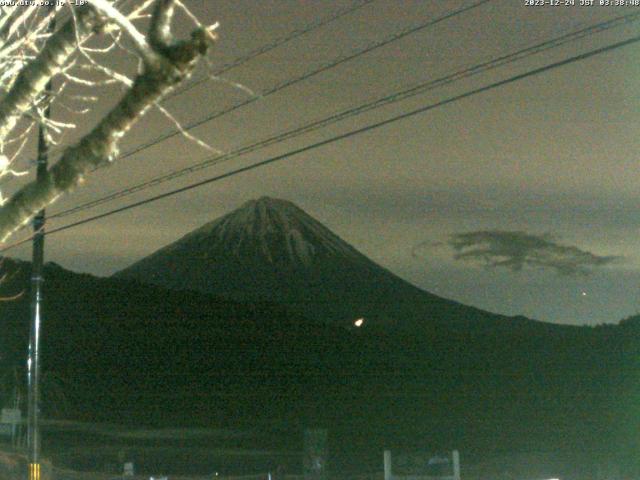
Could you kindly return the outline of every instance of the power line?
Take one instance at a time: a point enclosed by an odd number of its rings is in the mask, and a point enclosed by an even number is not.
[[[389,44],[461,14],[481,6],[493,0],[479,0],[471,5],[459,8],[423,23],[407,28],[369,45],[355,52],[342,56],[294,78],[288,79],[257,95],[229,107],[210,114],[180,129],[176,129],[157,137],[126,152],[117,158],[121,160],[180,134],[185,131],[191,130],[199,126],[280,91],[357,58]]]
[[[177,129],[162,135],[146,143],[140,145],[119,156],[117,160],[122,160],[182,133],[193,129],[201,125],[282,90],[349,61],[415,33],[471,10],[479,7],[493,0],[480,0],[472,4],[450,11],[434,19],[409,27],[373,43],[355,52],[337,58],[297,77],[285,80],[259,95],[253,97],[222,110],[215,112],[180,129]],[[60,216],[68,214],[68,210],[52,216]],[[97,167],[94,171],[99,169],[104,167]]]
[[[227,72],[279,47],[280,46],[315,30],[323,27],[368,5],[377,0],[359,0],[353,4],[343,8],[325,17],[318,19],[290,32],[286,35],[234,59],[211,72],[210,75],[217,77]],[[195,81],[173,91],[163,98],[162,101],[167,101],[188,91],[209,80],[209,76]],[[56,154],[66,148],[61,146],[51,151]],[[128,152],[119,158],[124,158],[132,153]],[[123,3],[125,4],[132,0],[126,0]]]
[[[464,69],[437,79],[428,81],[409,88],[334,114],[319,120],[313,121],[303,126],[279,134],[221,155],[214,156],[187,167],[155,177],[146,181],[60,212],[49,217],[56,218],[67,216],[115,200],[211,166],[224,162],[269,146],[327,126],[350,117],[364,113],[391,103],[397,102],[484,72],[515,62],[539,53],[586,37],[605,30],[638,20],[640,13],[635,13],[622,16],[587,27],[488,61]]]
[[[210,73],[214,76],[219,76],[263,54],[273,50],[280,46],[308,33],[314,30],[318,29],[339,19],[367,5],[372,3],[377,0],[361,0],[351,5],[341,9],[330,15],[310,23],[305,26],[292,31],[286,35],[268,44],[262,46],[252,51],[225,64]],[[167,100],[179,95],[209,80],[209,78],[202,78],[180,88],[167,95],[163,100]]]
[[[534,69],[448,98],[360,128],[281,154],[259,162],[176,189],[97,215],[47,231],[46,235],[57,233],[89,223],[121,212],[142,206],[168,197],[209,184],[292,157],[299,154],[367,132],[387,125],[470,97],[533,76],[579,61],[639,42],[640,36],[636,36],[629,39],[619,42]],[[0,250],[0,254],[14,247],[20,243]]]

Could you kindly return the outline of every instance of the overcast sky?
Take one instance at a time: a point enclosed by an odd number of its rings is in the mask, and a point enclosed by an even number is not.
[[[637,160],[640,143],[640,46],[635,44],[525,79],[247,173],[46,238],[46,259],[77,271],[107,276],[253,198],[268,195],[293,201],[369,257],[427,291],[495,312],[524,315],[549,322],[584,324],[614,322],[640,311],[640,286],[638,192],[640,177]],[[618,16],[640,12],[640,7],[527,6],[524,0],[494,0],[261,99],[199,127],[192,132],[220,151],[227,151],[387,94]],[[470,0],[376,0],[343,17],[224,74],[223,81],[208,81],[164,103],[185,124],[251,97],[246,89],[258,93],[404,29],[477,2]],[[394,104],[81,213],[50,221],[52,228],[281,153],[584,52],[638,35],[640,22],[633,22]],[[348,1],[240,0],[186,0],[203,23],[220,22],[220,40],[209,58],[215,68],[354,3]],[[212,156],[185,138],[172,138],[93,174],[81,188],[48,209],[54,213]],[[125,138],[124,152],[174,127],[153,111]],[[99,106],[81,122],[88,126],[117,96],[117,89],[105,90]],[[14,250],[13,255],[29,258],[30,246]],[[121,69],[129,66],[118,58],[109,60]]]

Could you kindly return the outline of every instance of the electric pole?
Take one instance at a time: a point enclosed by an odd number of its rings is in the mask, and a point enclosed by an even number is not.
[[[29,469],[28,476],[29,480],[40,480],[40,436],[39,425],[40,403],[40,329],[42,318],[42,303],[44,248],[45,209],[43,209],[34,217],[33,224],[34,231],[32,257],[31,287],[30,292],[31,316],[27,368],[28,396],[27,440]],[[38,133],[38,148],[36,180],[41,182],[46,180],[48,164],[48,145],[46,120],[50,118],[50,107],[52,88],[52,82],[48,81],[42,100],[44,107],[43,117],[40,121]],[[48,13],[52,15],[47,32],[52,33],[55,28],[55,3],[51,2]]]

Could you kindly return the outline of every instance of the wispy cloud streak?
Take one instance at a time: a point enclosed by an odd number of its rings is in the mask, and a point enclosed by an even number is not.
[[[478,261],[491,268],[503,267],[515,271],[521,271],[525,267],[550,268],[563,275],[589,274],[595,268],[606,266],[621,259],[621,256],[609,255],[604,256],[580,249],[576,246],[559,244],[551,235],[535,235],[520,231],[484,230],[452,234],[447,243],[454,251],[455,260]]]

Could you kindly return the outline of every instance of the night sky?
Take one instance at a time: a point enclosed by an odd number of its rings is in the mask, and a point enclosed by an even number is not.
[[[640,264],[636,255],[640,225],[637,210],[640,92],[640,45],[634,44],[483,93],[247,173],[48,237],[45,258],[77,271],[107,276],[249,200],[265,195],[291,200],[376,262],[427,291],[493,312],[524,315],[549,322],[580,324],[615,322],[639,311]],[[618,16],[640,12],[640,7],[574,6],[527,6],[524,0],[493,0],[254,102],[191,131],[214,148],[225,152],[382,96],[454,72]],[[185,124],[249,98],[274,86],[402,30],[477,2],[469,0],[424,1],[376,0],[334,22],[275,49],[165,102],[166,107]],[[560,60],[638,35],[639,22],[633,22],[373,111],[95,208],[51,221],[52,228],[255,162],[479,87]],[[352,4],[348,1],[238,0],[185,0],[203,23],[220,22],[219,41],[209,57],[213,69]],[[213,155],[185,138],[172,138],[95,173],[76,191],[56,203],[47,212],[58,212]],[[159,112],[153,111],[125,138],[123,153],[174,128]],[[119,94],[119,87],[104,87],[94,111],[80,119],[80,128],[63,140],[70,142],[94,122]],[[105,54],[105,62],[124,71],[135,72],[135,63]],[[29,245],[13,250],[12,255],[29,258]],[[208,75],[204,63],[193,78]],[[189,24],[181,20],[179,32],[186,32]]]

